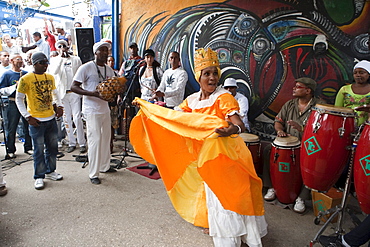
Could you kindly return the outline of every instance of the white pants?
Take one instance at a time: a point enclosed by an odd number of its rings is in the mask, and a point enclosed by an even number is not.
[[[64,107],[64,112],[63,119],[64,117],[65,126],[69,142],[69,146],[76,146],[76,138],[73,133],[73,121],[76,127],[77,137],[77,141],[80,147],[82,146],[86,146],[86,140],[84,134],[83,123],[81,117],[81,96],[75,93],[67,93],[63,99],[62,98],[62,103]]]
[[[0,187],[2,187],[6,185],[6,183],[4,179],[3,178],[2,166],[0,163]]]
[[[267,225],[264,216],[253,216],[241,215],[229,210],[224,209],[217,197],[205,182],[205,187],[208,212],[209,230],[210,236],[213,236],[214,247],[240,247],[243,241],[250,247],[262,247],[262,243],[261,238],[267,234]]]
[[[88,148],[89,172],[89,178],[97,178],[100,172],[106,172],[110,167],[110,161],[111,157],[110,150],[111,126],[110,115],[109,110],[107,113],[101,114],[86,114],[87,134]]]

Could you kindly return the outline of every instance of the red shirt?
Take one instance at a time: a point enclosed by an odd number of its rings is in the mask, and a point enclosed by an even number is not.
[[[45,25],[45,29],[48,34],[48,35],[46,39],[46,40],[48,43],[50,47],[50,51],[55,51],[57,50],[55,46],[56,40],[55,36],[50,32],[47,25]]]

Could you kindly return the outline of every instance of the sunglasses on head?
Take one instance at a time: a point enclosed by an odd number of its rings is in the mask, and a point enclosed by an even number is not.
[[[63,44],[64,45],[58,45],[58,48],[66,48],[67,46]]]
[[[43,65],[49,64],[48,61],[42,61],[38,62],[38,64]]]

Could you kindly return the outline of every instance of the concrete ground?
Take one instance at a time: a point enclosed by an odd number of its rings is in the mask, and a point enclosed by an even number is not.
[[[166,193],[162,180],[153,180],[142,176],[123,168],[114,173],[101,175],[102,184],[98,185],[91,184],[88,177],[88,170],[82,168],[82,163],[76,161],[72,155],[78,155],[78,149],[58,160],[57,171],[63,175],[64,179],[60,181],[54,181],[46,180],[45,190],[34,190],[33,169],[32,157],[22,153],[23,149],[21,143],[17,143],[18,152],[15,162],[23,162],[19,165],[9,160],[1,162],[7,183],[8,194],[0,198],[0,246],[119,246],[142,247],[164,247],[181,246],[186,247],[213,246],[211,237],[202,233],[202,229],[184,221],[174,210]],[[268,223],[268,235],[263,238],[263,245],[269,247],[286,247],[307,246],[319,230],[323,224],[315,225],[311,201],[304,215],[296,214],[288,208],[283,208],[272,203],[265,203],[265,216]],[[124,160],[129,167],[144,163],[139,159],[125,156]],[[350,196],[350,203],[360,219],[364,218],[360,211],[356,200]],[[343,228],[347,231],[354,226],[346,213]],[[115,154],[119,154],[123,149],[123,141],[115,141]],[[330,224],[325,233],[331,235],[336,224]],[[0,149],[0,157],[3,158],[6,152],[3,145]],[[122,157],[113,157],[120,161]]]

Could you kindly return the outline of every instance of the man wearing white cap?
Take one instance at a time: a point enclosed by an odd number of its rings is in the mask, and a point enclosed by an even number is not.
[[[76,74],[77,70],[82,64],[81,59],[76,56],[72,56],[68,54],[69,47],[67,41],[63,40],[59,40],[55,43],[60,55],[51,58],[50,63],[49,72],[54,75],[58,94],[64,107],[64,114],[63,116],[66,130],[69,142],[69,146],[66,152],[71,153],[76,149],[76,138],[73,133],[73,122],[76,127],[77,141],[80,147],[80,153],[86,153],[86,140],[84,134],[83,123],[81,117],[81,95],[74,93],[70,90],[73,80],[74,75]]]
[[[93,51],[95,55],[95,59],[82,65],[77,71],[73,79],[73,83],[71,87],[72,91],[83,96],[83,105],[82,109],[83,113],[86,118],[87,130],[87,137],[89,150],[88,154],[89,166],[89,176],[92,184],[100,184],[99,173],[102,172],[115,172],[117,171],[110,166],[110,145],[111,129],[110,110],[108,104],[108,102],[100,98],[99,93],[96,89],[96,86],[100,83],[111,77],[115,76],[113,69],[106,65],[109,54],[110,44],[106,42],[96,42],[93,47]]]
[[[250,128],[248,118],[249,102],[247,97],[246,97],[242,94],[238,92],[237,93],[237,88],[238,88],[236,80],[233,78],[227,78],[224,83],[223,87],[231,93],[237,101],[239,105],[240,111],[239,110],[240,117],[242,120],[244,124],[246,129],[250,132]]]

